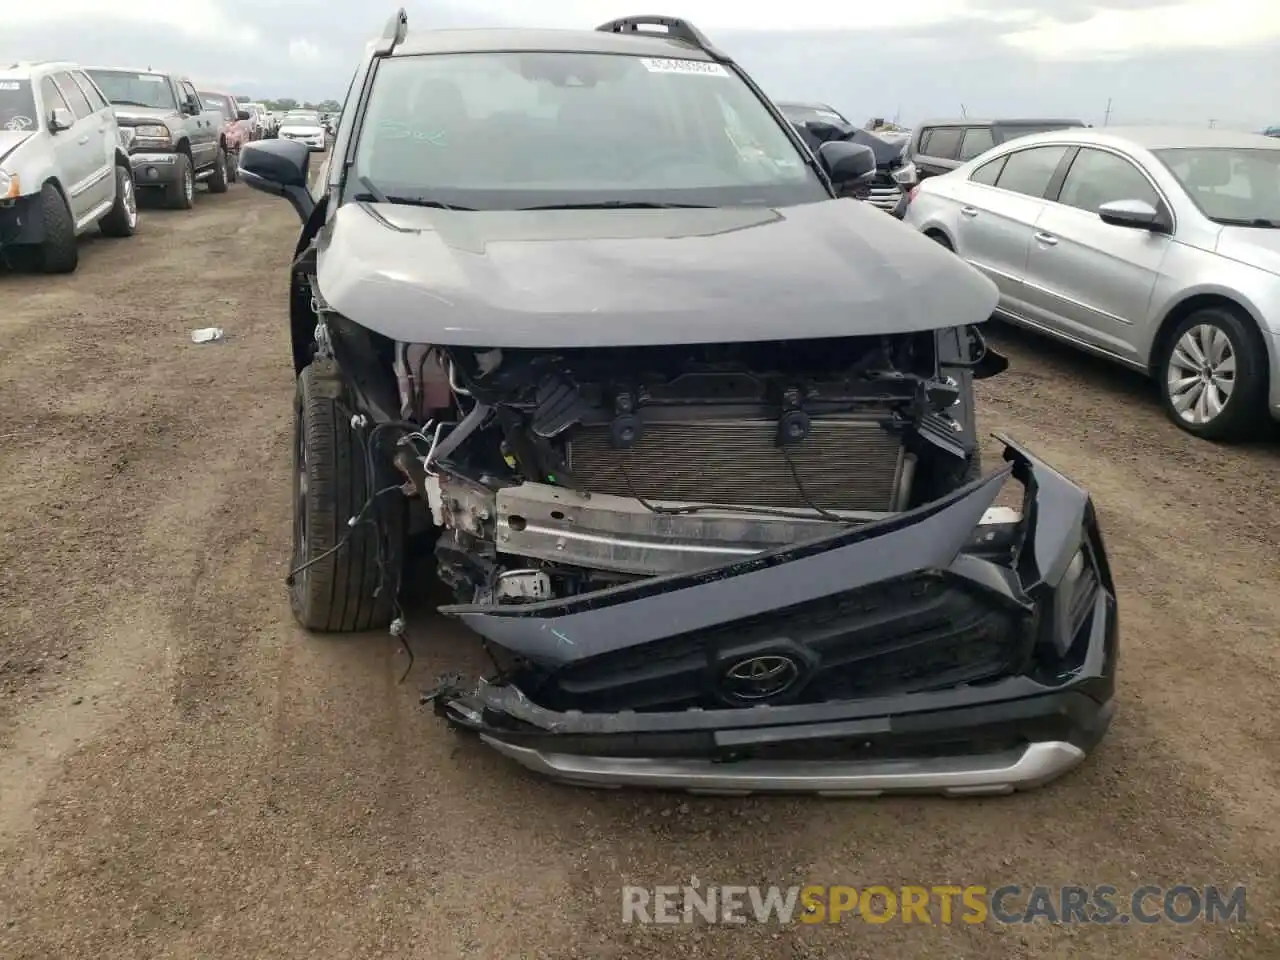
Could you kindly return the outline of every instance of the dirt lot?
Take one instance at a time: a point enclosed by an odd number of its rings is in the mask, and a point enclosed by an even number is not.
[[[1081,770],[1044,791],[995,800],[719,800],[578,791],[528,778],[476,744],[448,732],[418,705],[418,692],[456,663],[477,663],[466,637],[420,613],[413,620],[414,674],[398,686],[405,659],[388,637],[312,639],[293,626],[282,581],[289,543],[290,371],[282,295],[296,224],[289,207],[234,185],[227,196],[200,195],[194,213],[147,210],[134,240],[85,242],[80,272],[60,279],[0,274],[0,957],[11,958],[535,958],[1280,957],[1280,700],[1278,444],[1223,449],[1189,439],[1165,422],[1141,380],[1016,333],[998,338],[1014,360],[1010,374],[982,390],[984,425],[1022,438],[1094,491],[1120,584],[1124,633],[1120,713],[1109,741]],[[642,927],[621,925],[620,884],[686,884],[693,875],[706,883],[989,884],[1248,884],[1248,922],[1240,926],[982,927],[849,923],[835,927]],[[224,326],[226,342],[192,345],[191,328]]]

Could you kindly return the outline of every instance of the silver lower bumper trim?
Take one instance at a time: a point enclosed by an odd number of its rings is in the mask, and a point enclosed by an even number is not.
[[[799,793],[843,797],[874,797],[889,793],[929,793],[947,796],[1001,795],[1042,786],[1076,767],[1086,756],[1081,749],[1067,742],[1037,742],[1020,749],[985,755],[913,760],[788,761],[777,760],[718,763],[705,760],[592,757],[541,752],[481,735],[486,744],[534,772],[574,785],[609,788],[630,787],[686,791],[693,794],[744,795],[755,793]]]

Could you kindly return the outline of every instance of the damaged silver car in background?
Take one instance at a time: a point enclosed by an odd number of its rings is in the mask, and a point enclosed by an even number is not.
[[[590,31],[408,31],[402,12],[369,48],[313,192],[305,146],[276,140],[245,147],[240,173],[251,186],[289,199],[305,223],[292,269],[290,312],[296,374],[293,612],[311,630],[404,629],[405,563],[424,554],[454,602],[439,609],[470,627],[495,667],[480,683],[442,682],[428,698],[440,716],[529,768],[572,783],[729,793],[796,791],[852,796],[901,791],[996,794],[1040,785],[1076,766],[1105,733],[1112,714],[1118,626],[1113,580],[1089,495],[1011,439],[991,473],[981,472],[972,383],[1006,367],[978,331],[997,303],[992,283],[912,229],[835,192],[875,166],[868,148],[836,141],[812,153],[745,73],[685,20],[633,16]]]

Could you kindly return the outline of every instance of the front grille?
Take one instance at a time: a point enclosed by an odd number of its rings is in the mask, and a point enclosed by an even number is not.
[[[1000,606],[967,585],[940,576],[920,575],[874,585],[807,604],[597,657],[560,672],[539,694],[539,700],[556,709],[579,709],[587,711],[660,710],[723,706],[718,689],[724,665],[753,652],[803,650],[810,664],[798,702],[842,700],[916,692],[984,681],[1013,673],[1026,665],[1034,634],[1020,612]]]
[[[896,183],[877,182],[870,185],[868,193],[865,199],[870,204],[891,212],[895,209],[902,198],[903,192]]]
[[[642,437],[629,449],[614,449],[607,425],[579,427],[568,446],[568,466],[581,490],[642,499],[801,509],[816,506],[827,510],[886,511],[895,510],[904,457],[901,439],[871,420],[847,418],[814,419],[806,439],[783,449],[776,444],[777,424],[772,420],[710,420],[646,423]]]

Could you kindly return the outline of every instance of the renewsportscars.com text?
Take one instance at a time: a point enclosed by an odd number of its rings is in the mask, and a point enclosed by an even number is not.
[[[1039,922],[1069,924],[1246,923],[1246,890],[1244,886],[1142,885],[1126,890],[1109,885],[1048,885],[1014,884],[991,887],[980,885],[882,886],[816,885],[777,887],[692,884],[687,886],[627,887],[622,888],[622,919],[624,923],[728,923],[823,924],[859,920],[870,923],[963,924],[1027,924]]]

